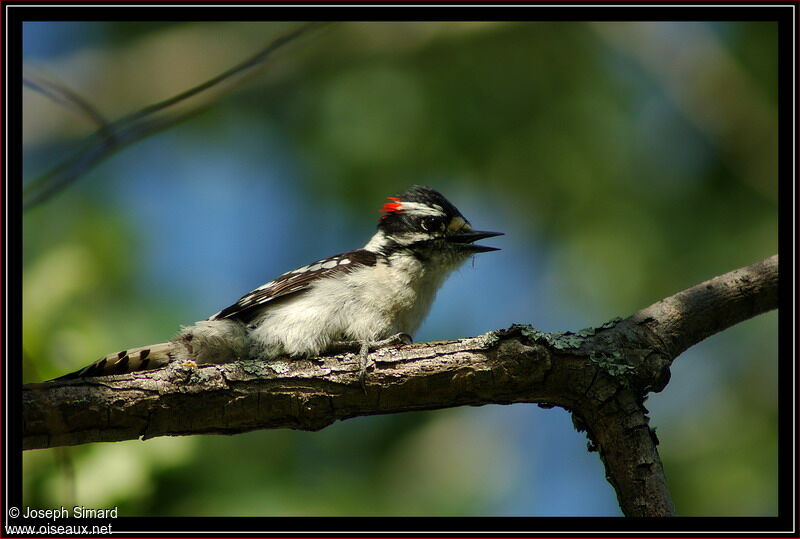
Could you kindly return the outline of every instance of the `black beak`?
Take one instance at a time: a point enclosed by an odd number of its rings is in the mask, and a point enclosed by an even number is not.
[[[494,251],[500,249],[492,247],[480,245],[474,245],[473,242],[486,238],[503,235],[505,233],[485,231],[471,231],[467,232],[463,232],[446,237],[449,242],[456,244],[465,251],[469,251],[474,253]]]

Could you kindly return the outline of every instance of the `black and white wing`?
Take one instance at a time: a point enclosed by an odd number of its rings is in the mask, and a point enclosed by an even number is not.
[[[310,286],[320,279],[332,277],[338,274],[352,271],[360,267],[376,265],[376,253],[362,249],[335,255],[286,273],[245,295],[234,304],[211,316],[209,320],[229,319],[233,318],[248,322],[261,312],[263,308],[271,302],[308,290]]]

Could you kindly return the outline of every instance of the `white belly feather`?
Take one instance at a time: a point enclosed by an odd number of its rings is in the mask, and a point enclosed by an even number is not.
[[[320,280],[304,293],[270,307],[256,322],[252,334],[256,347],[256,355],[269,358],[284,354],[296,355],[321,353],[333,340],[357,340],[376,341],[400,332],[414,334],[430,309],[437,290],[452,268],[432,274],[412,255],[393,259],[392,265],[380,260],[375,266],[357,270],[341,278]]]

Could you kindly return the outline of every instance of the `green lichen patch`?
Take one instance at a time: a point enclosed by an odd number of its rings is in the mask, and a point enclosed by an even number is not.
[[[548,344],[559,350],[579,349],[587,337],[582,335],[568,331],[564,331],[562,332],[555,332],[548,334],[547,338]]]
[[[595,336],[600,330],[614,327],[623,318],[615,318],[596,328],[591,327],[582,329],[577,331],[563,331],[548,333],[540,331],[529,325],[522,325],[514,324],[509,330],[509,332],[517,331],[530,342],[541,344],[553,349],[561,351],[571,351],[576,352],[581,349],[587,339]],[[600,340],[609,345],[614,344],[614,338],[609,335],[599,335]]]
[[[616,317],[601,325],[598,329],[608,329],[613,327],[623,320],[624,319],[620,317]]]
[[[628,364],[624,355],[618,352],[592,352],[589,357],[591,362],[616,379],[624,386],[628,386],[628,375],[634,370],[634,366]]]
[[[266,376],[272,373],[269,368],[263,361],[257,360],[245,360],[241,361],[238,361],[243,370],[247,373],[256,376]]]
[[[193,369],[193,370],[189,378],[189,382],[199,384],[201,384],[209,380],[212,376],[210,370]]]
[[[567,331],[550,333],[542,332],[529,325],[515,325],[511,327],[509,331],[517,331],[531,343],[536,343],[545,345],[558,350],[576,350],[580,348],[586,338],[594,334],[594,329],[589,328],[574,332]]]
[[[592,336],[596,333],[596,329],[594,328],[586,328],[576,332],[575,335],[579,336],[584,338]]]
[[[480,346],[484,348],[490,348],[496,344],[497,344],[500,339],[497,331],[489,331],[489,332],[476,336],[475,340],[478,344]]]
[[[509,330],[510,331],[518,331],[526,338],[531,341],[537,341],[541,339],[546,334],[537,330],[529,325],[513,324]]]

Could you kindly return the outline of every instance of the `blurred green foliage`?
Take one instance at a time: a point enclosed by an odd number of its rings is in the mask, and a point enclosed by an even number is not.
[[[771,23],[442,23],[340,23],[290,46],[201,117],[125,151],[132,161],[115,157],[46,204],[27,212],[24,224],[24,381],[57,376],[119,348],[166,340],[177,327],[200,316],[189,308],[193,293],[152,280],[143,221],[131,218],[119,180],[141,155],[157,156],[146,164],[155,176],[172,161],[203,159],[199,147],[211,146],[244,163],[281,153],[301,202],[289,211],[309,220],[335,206],[335,219],[356,232],[370,229],[373,217],[362,210],[413,183],[434,184],[454,200],[468,200],[507,225],[509,259],[517,260],[511,291],[537,302],[510,315],[548,331],[580,328],[629,313],[700,281],[777,252],[777,27]],[[508,408],[452,410],[350,420],[316,433],[269,431],[236,436],[159,439],[30,452],[24,454],[24,497],[30,506],[119,506],[123,515],[421,515],[542,514],[536,506],[520,511],[504,504],[529,489],[548,497],[549,484],[521,485],[520,473],[536,456],[526,422],[498,420]],[[677,361],[671,386],[650,400],[668,478],[680,515],[771,515],[777,512],[777,316],[773,312],[711,339]],[[30,61],[57,75],[113,118],[196,84],[244,58],[289,25],[268,23],[96,23],[68,52]],[[31,93],[25,93],[26,179],[57,163],[91,128],[81,118]],[[560,503],[578,516],[588,511],[577,494]],[[588,495],[612,498],[599,476]],[[478,331],[453,319],[449,332]],[[236,220],[238,215],[212,215],[209,220]],[[153,203],[163,193],[148,183]],[[315,230],[307,230],[302,242],[311,244]],[[264,239],[271,231],[256,230],[253,238]],[[237,144],[244,133],[257,142]]]

